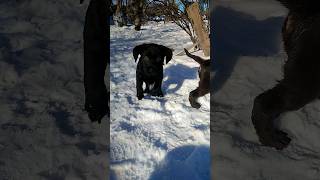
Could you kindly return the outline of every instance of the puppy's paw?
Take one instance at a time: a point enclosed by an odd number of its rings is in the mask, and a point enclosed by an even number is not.
[[[190,101],[191,106],[194,108],[199,109],[201,106],[201,104],[197,102]]]
[[[163,97],[163,92],[158,90],[154,90],[150,92],[150,95],[158,97]]]
[[[143,93],[142,95],[137,95],[138,99],[139,100],[140,100],[144,97]]]
[[[273,123],[273,122],[275,118],[277,116],[271,113],[264,113],[267,111],[262,108],[263,107],[260,102],[256,99],[254,105],[252,112],[252,122],[255,128],[257,134],[259,138],[259,140],[263,145],[276,148],[277,150],[281,150],[287,147],[289,144],[291,140],[288,136],[288,134],[280,130],[276,129]]]
[[[145,96],[142,94],[138,94],[137,96],[138,100],[140,100]]]
[[[142,92],[146,93],[150,93],[150,89],[146,89]]]
[[[105,111],[103,111],[95,109],[91,107],[89,108],[84,109],[88,112],[88,116],[92,122],[93,122],[97,121],[100,125],[102,118],[108,113]]]
[[[275,130],[271,132],[262,132],[258,133],[259,139],[259,140],[263,145],[273,147],[277,149],[277,150],[281,150],[287,147],[291,141],[291,138],[288,137],[288,134],[280,130]]]
[[[101,123],[102,118],[106,115],[110,116],[109,101],[109,93],[107,90],[103,89],[99,89],[95,91],[97,92],[92,93],[88,93],[88,91],[85,96],[85,109],[84,109],[88,114],[89,119],[93,122],[96,122]]]
[[[201,107],[200,103],[197,102],[197,98],[195,98],[192,94],[192,93],[191,91],[189,95],[189,99],[190,105],[194,108],[199,109]]]
[[[157,96],[159,97],[163,97],[164,96],[162,91],[161,91],[159,92],[158,92]]]

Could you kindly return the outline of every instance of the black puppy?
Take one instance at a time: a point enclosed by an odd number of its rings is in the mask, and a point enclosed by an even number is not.
[[[151,43],[149,44],[144,44],[136,46],[133,50],[133,55],[136,63],[138,58],[139,54],[141,55],[136,69],[136,80],[137,96],[140,101],[144,96],[144,92],[148,93],[154,96],[158,96],[162,97],[163,95],[161,88],[163,76],[163,71],[164,57],[166,57],[166,64],[172,59],[172,50],[164,46],[156,44]],[[149,86],[154,83],[153,89],[150,92]],[[146,86],[145,90],[143,92],[143,82],[145,82]]]
[[[282,34],[285,50],[288,56],[288,60],[284,66],[284,78],[274,87],[262,93],[255,98],[252,113],[252,121],[260,141],[264,145],[274,147],[277,149],[283,149],[289,144],[291,140],[286,133],[275,127],[274,122],[281,114],[288,111],[297,110],[320,96],[320,62],[318,58],[320,57],[320,9],[316,0],[277,0],[289,9],[289,13],[284,23],[282,30]]]
[[[109,28],[108,23],[109,19],[108,10],[108,5],[109,1],[105,0],[91,0],[86,13],[84,31],[83,30],[84,46],[84,76],[85,98],[85,109],[88,113],[89,118],[93,121],[97,121],[100,123],[103,117],[110,112],[108,103],[109,101],[109,91],[106,87],[104,81],[105,72],[107,65],[109,62],[109,51],[108,34]],[[80,1],[81,4],[83,0]]]
[[[205,95],[210,92],[210,60],[205,60],[197,56],[190,54],[185,48],[184,50],[187,56],[193,59],[200,64],[199,71],[198,69],[198,74],[200,79],[198,87],[194,90],[189,93],[189,101],[192,107],[199,109],[201,106],[197,101],[198,98]]]

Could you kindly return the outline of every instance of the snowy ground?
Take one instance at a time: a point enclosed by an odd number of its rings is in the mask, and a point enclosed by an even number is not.
[[[272,1],[232,0],[218,0],[213,18],[215,40],[212,46],[216,47],[214,57],[214,77],[212,81],[214,88],[214,92],[212,101],[211,134],[213,138],[213,155],[212,178],[219,180],[232,180],[236,179],[251,180],[319,180],[320,174],[320,145],[319,141],[320,133],[320,101],[314,101],[298,111],[288,112],[281,117],[279,123],[280,128],[288,132],[292,140],[288,148],[282,151],[278,151],[272,148],[260,146],[250,118],[254,97],[275,85],[277,80],[282,78],[282,67],[286,58],[280,38],[281,27],[286,11],[277,3]]]
[[[191,59],[186,56],[173,56],[172,60],[164,66],[164,77],[162,89],[166,95],[162,98],[158,98],[147,96],[139,102],[136,97],[135,75],[136,67],[132,54],[132,49],[137,45],[148,42],[161,44],[173,49],[175,55],[182,51],[184,47],[192,45],[186,33],[173,23],[166,24],[150,22],[148,25],[142,27],[140,32],[135,31],[133,26],[129,27],[121,27],[111,26],[111,45],[110,74],[111,100],[110,104],[111,108],[111,136],[110,155],[112,179],[199,179],[209,179],[210,152],[210,131],[209,126],[210,98],[209,94],[199,100],[203,106],[198,110],[191,107],[188,100],[188,96],[189,92],[197,87],[198,81],[197,68],[199,65]],[[199,51],[194,54],[200,55],[203,53]]]
[[[106,120],[100,125],[91,123],[86,114],[82,110],[84,102],[82,42],[82,34],[85,12],[88,2],[80,7],[79,1],[69,0],[25,0],[23,1],[0,1],[0,8],[0,134],[0,176],[1,180],[73,179],[106,179],[108,170],[107,157],[107,129]]]

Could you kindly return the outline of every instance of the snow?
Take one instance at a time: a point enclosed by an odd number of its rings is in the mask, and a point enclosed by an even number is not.
[[[197,72],[198,64],[194,61],[185,55],[181,56],[174,56],[182,51],[184,47],[188,47],[192,45],[191,41],[186,33],[173,23],[160,23],[150,22],[144,26],[140,32],[135,31],[133,26],[127,27],[121,27],[111,26],[111,37],[110,82],[111,96],[110,107],[111,105],[110,128],[111,141],[110,148],[110,159],[112,175],[112,179],[163,179],[167,178],[176,179],[184,179],[188,177],[195,179],[209,179],[209,175],[210,157],[209,153],[210,131],[209,126],[210,98],[209,94],[199,99],[202,106],[199,110],[191,107],[188,98],[189,92],[196,88],[199,80]],[[135,76],[136,68],[132,53],[133,48],[143,43],[155,43],[164,45],[174,50],[174,54],[173,58],[169,63],[164,65],[164,78],[162,88],[165,97],[159,97],[145,96],[145,98],[139,101],[136,96]],[[198,51],[193,54],[201,56],[202,52]]]
[[[240,1],[234,0],[220,0],[221,4],[214,9],[214,20],[215,24],[214,35],[215,40],[213,45],[216,47],[213,62],[214,74],[212,82],[214,87],[214,92],[212,96],[211,137],[213,137],[213,155],[212,178],[227,180],[241,179],[250,180],[301,180],[318,180],[320,176],[320,146],[319,142],[320,132],[319,120],[320,112],[320,102],[316,100],[297,111],[287,112],[280,117],[278,126],[289,134],[292,140],[289,146],[282,151],[263,146],[259,142],[251,121],[251,114],[254,98],[259,94],[275,85],[282,77],[282,67],[286,59],[286,55],[283,49],[281,38],[281,28],[286,12],[277,2],[242,0],[247,6],[240,6]],[[275,7],[272,11],[266,7]],[[265,9],[257,8],[265,5]]]
[[[143,31],[137,32],[131,27],[111,27],[111,144],[110,148],[111,170],[111,179],[160,179],[166,177],[174,179],[208,179],[210,159],[209,152],[210,134],[212,143],[212,179],[225,180],[243,179],[248,180],[318,180],[320,176],[320,122],[318,118],[320,114],[319,101],[315,101],[296,111],[287,113],[280,117],[279,126],[287,132],[293,140],[287,149],[280,151],[260,145],[250,119],[253,99],[258,94],[274,86],[282,76],[281,68],[287,56],[283,51],[280,36],[281,26],[286,11],[276,1],[262,0],[217,0],[213,3],[220,6],[214,10],[213,46],[217,48],[214,52],[214,74],[212,82],[215,89],[211,99],[211,121],[209,130],[209,94],[199,100],[202,106],[199,110],[191,108],[188,99],[189,92],[196,88],[198,82],[196,62],[185,56],[174,56],[172,61],[164,66],[165,76],[163,87],[165,94],[163,98],[148,97],[138,102],[135,91],[135,64],[132,55],[132,50],[136,45],[146,42],[158,43],[174,49],[174,54],[178,54],[185,47],[192,45],[186,34],[173,24],[153,23],[143,27]],[[78,1],[64,0],[26,0],[22,1],[0,1],[0,179],[106,179],[108,171],[107,117],[101,125],[91,123],[86,114],[82,110],[84,101],[83,86],[82,32],[85,12],[88,2],[80,7]],[[222,5],[229,9],[221,9]],[[203,52],[195,52],[198,56]]]
[[[0,127],[0,180],[15,179],[30,179],[34,180],[43,179],[106,179],[108,170],[107,141],[107,119],[100,125],[91,123],[86,113],[82,111],[84,103],[82,41],[82,35],[85,12],[88,5],[88,0],[80,7],[79,1],[69,0],[26,0],[22,1],[0,1],[0,8]]]

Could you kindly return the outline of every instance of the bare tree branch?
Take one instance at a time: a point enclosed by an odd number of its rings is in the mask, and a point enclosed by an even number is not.
[[[192,2],[196,2],[193,0],[194,1],[186,0],[149,0],[146,4],[146,11],[147,15],[155,15],[153,14],[160,15],[164,15],[167,21],[172,21],[176,24],[182,29],[189,35],[192,42],[195,43],[197,42],[197,38],[193,29],[192,30],[191,21],[187,14],[186,9]],[[198,1],[209,2],[206,0],[200,0]]]

